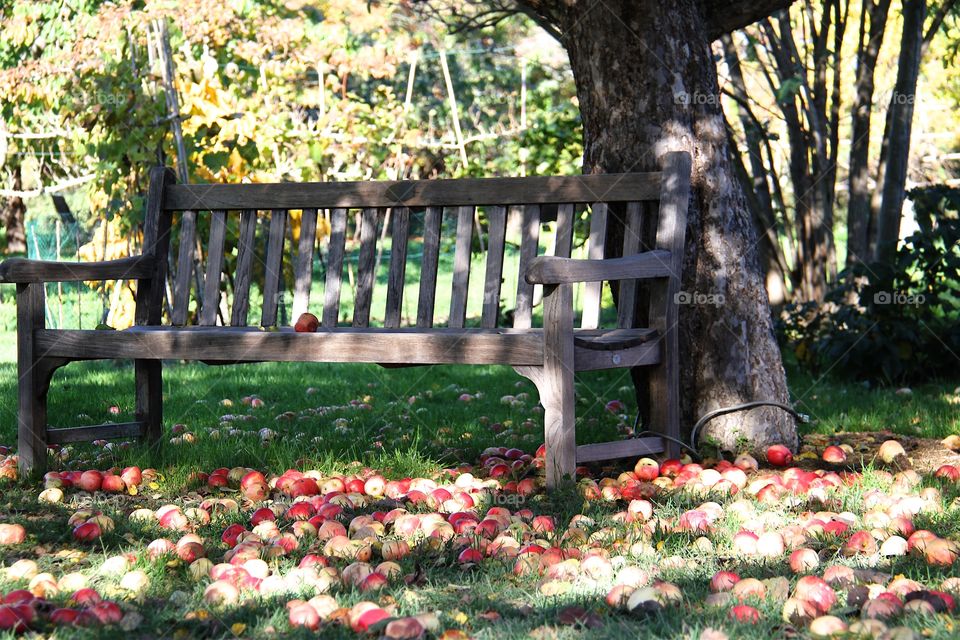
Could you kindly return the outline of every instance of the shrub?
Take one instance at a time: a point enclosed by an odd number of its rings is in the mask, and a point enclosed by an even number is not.
[[[960,189],[937,186],[913,190],[908,194],[913,203],[919,229],[902,243],[892,264],[858,264],[842,272],[835,286],[825,297],[824,303],[788,304],[776,325],[782,347],[792,351],[800,365],[816,374],[834,373],[862,380],[887,384],[913,383],[955,375],[960,368]]]

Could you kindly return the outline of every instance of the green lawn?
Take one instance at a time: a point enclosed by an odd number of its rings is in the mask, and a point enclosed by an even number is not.
[[[371,365],[271,364],[213,367],[200,364],[167,363],[164,381],[166,443],[156,452],[134,443],[127,449],[77,445],[60,468],[88,469],[135,464],[159,470],[158,483],[134,498],[69,491],[63,504],[37,504],[38,483],[0,484],[0,522],[21,522],[30,533],[26,544],[0,549],[0,565],[27,557],[57,577],[78,572],[104,596],[120,601],[138,637],[312,637],[317,634],[287,625],[286,597],[251,596],[242,607],[215,608],[202,601],[208,578],[196,582],[180,561],[150,560],[142,550],[153,539],[180,535],[128,519],[132,509],[173,503],[187,508],[214,494],[188,481],[190,473],[240,465],[278,474],[288,468],[319,469],[326,476],[374,467],[390,478],[436,476],[442,469],[473,461],[486,446],[515,446],[531,453],[543,439],[535,388],[508,368],[447,366],[386,369]],[[653,500],[662,525],[645,534],[618,519],[626,503],[584,499],[575,492],[509,497],[505,505],[555,517],[559,534],[533,536],[520,525],[510,530],[527,540],[569,546],[561,536],[574,516],[592,519],[576,526],[613,559],[615,572],[626,563],[678,586],[684,602],[644,616],[611,610],[602,600],[614,579],[573,579],[558,592],[550,592],[539,577],[515,577],[512,562],[489,558],[471,570],[458,566],[456,545],[433,551],[422,545],[401,562],[402,573],[418,578],[412,587],[397,578],[376,595],[341,585],[332,591],[341,607],[370,599],[400,616],[437,611],[439,630],[461,630],[476,638],[698,638],[706,627],[723,628],[730,638],[777,638],[807,631],[784,624],[778,597],[748,600],[762,616],[757,626],[730,623],[729,608],[705,605],[710,577],[720,569],[766,580],[783,576],[795,583],[784,557],[763,561],[736,556],[732,538],[742,527],[780,528],[826,506],[804,500],[764,504],[738,497],[664,491]],[[910,395],[791,372],[791,387],[799,409],[813,416],[810,432],[890,429],[899,434],[938,437],[959,431],[953,382],[919,387]],[[128,363],[73,363],[56,374],[50,397],[50,423],[60,427],[133,419],[133,371]],[[614,398],[626,403],[629,421],[636,409],[626,371],[609,371],[578,377],[578,437],[584,442],[614,439],[623,422],[603,409]],[[822,537],[809,542],[826,564],[873,567],[892,577],[901,573],[934,589],[960,569],[931,567],[921,558],[843,558],[838,552],[840,540]],[[14,333],[0,333],[0,444],[16,445],[16,377]],[[923,486],[939,487],[945,511],[918,513],[913,524],[954,540],[960,538],[960,512],[953,505],[960,492],[955,484],[925,478]],[[727,511],[708,535],[713,550],[695,547],[690,533],[668,532],[669,524],[710,497]],[[864,518],[863,495],[871,489],[894,493],[890,478],[869,466],[858,483],[833,493],[829,508]],[[94,508],[113,518],[117,527],[93,543],[74,543],[66,519],[79,508]],[[104,559],[130,552],[151,583],[136,597],[100,569]],[[242,513],[227,514],[195,528],[216,563],[228,548],[219,541],[225,526],[237,521],[247,525],[253,505],[242,505]],[[887,624],[904,624],[929,638],[956,638],[953,617],[910,614]],[[559,623],[560,613],[573,604],[596,614],[592,628]],[[117,637],[117,627],[56,630],[50,637]],[[308,549],[304,548],[270,562],[272,572],[286,575]],[[175,423],[197,438],[194,443],[170,444]],[[322,637],[359,637],[342,625],[325,625]],[[0,570],[0,593],[28,585]],[[757,513],[749,518],[733,513],[735,502],[753,503]],[[255,410],[241,401],[254,394],[265,404]],[[9,305],[2,306],[0,318],[11,319]],[[346,515],[369,513],[373,507],[362,507]],[[49,597],[64,605],[67,593]],[[507,394],[517,399],[511,405],[500,401]],[[274,432],[265,442],[260,430]],[[274,495],[277,505],[290,503]]]

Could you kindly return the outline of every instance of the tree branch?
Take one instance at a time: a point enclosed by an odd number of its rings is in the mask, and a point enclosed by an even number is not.
[[[702,9],[705,20],[708,39],[712,41],[723,35],[754,23],[769,16],[775,12],[789,7],[795,0],[728,0],[724,1],[710,0],[701,0]]]

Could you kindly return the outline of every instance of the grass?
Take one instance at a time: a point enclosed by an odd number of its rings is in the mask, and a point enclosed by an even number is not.
[[[185,566],[168,558],[150,561],[142,551],[151,540],[172,535],[154,525],[134,523],[127,516],[134,507],[156,508],[168,502],[194,507],[206,496],[188,481],[192,472],[244,465],[276,473],[288,468],[318,469],[325,475],[354,472],[366,466],[382,470],[388,477],[431,476],[463,462],[473,462],[487,446],[515,446],[531,452],[543,439],[534,386],[505,367],[422,367],[386,370],[376,366],[273,363],[220,367],[169,362],[164,376],[165,440],[179,423],[196,438],[195,444],[169,444],[153,452],[137,444],[109,449],[86,444],[72,447],[60,467],[82,469],[134,464],[155,467],[162,475],[156,486],[133,498],[69,492],[65,504],[41,505],[35,500],[39,485],[25,481],[0,486],[0,521],[24,523],[30,535],[26,544],[0,550],[3,566],[28,557],[57,577],[79,571],[104,595],[121,601],[125,609],[143,617],[132,633],[136,637],[311,637],[316,634],[288,627],[285,599],[254,597],[243,606],[216,610],[201,600],[206,583],[192,581]],[[561,532],[578,513],[593,520],[583,528],[620,563],[636,565],[680,587],[685,604],[643,616],[612,611],[601,601],[613,580],[574,581],[567,592],[545,596],[536,577],[514,577],[510,561],[488,560],[471,571],[457,566],[455,549],[420,550],[402,562],[403,573],[423,575],[423,582],[411,588],[396,580],[376,597],[342,586],[333,592],[342,607],[367,599],[394,606],[399,616],[437,611],[440,630],[459,629],[477,638],[697,638],[706,627],[723,628],[731,637],[767,639],[795,633],[780,618],[780,604],[772,600],[754,602],[763,616],[757,626],[731,624],[727,607],[717,610],[704,605],[710,576],[720,568],[763,579],[791,575],[783,559],[765,562],[734,557],[731,538],[742,526],[783,526],[825,506],[801,501],[757,506],[753,517],[743,520],[729,512],[709,535],[714,552],[696,551],[692,535],[658,532],[649,540],[614,517],[624,504],[585,500],[571,491],[555,496],[537,495],[517,506],[555,517]],[[952,383],[926,385],[907,395],[790,372],[791,386],[799,409],[813,415],[810,433],[862,430],[940,437],[959,430]],[[133,419],[133,369],[126,363],[74,363],[58,372],[51,390],[49,416],[54,427]],[[603,408],[615,398],[627,404],[626,422],[636,409],[626,371],[605,371],[578,377],[578,435],[582,442],[612,440],[626,423]],[[16,442],[16,379],[14,334],[0,333],[0,445]],[[116,529],[91,546],[74,543],[66,520],[78,508],[101,510],[116,522]],[[99,572],[104,559],[122,553],[137,554],[135,565],[150,577],[150,587],[137,599],[119,587],[119,579]],[[917,524],[954,539],[960,537],[960,511],[951,506],[957,488],[927,479],[943,491],[944,512],[919,514]],[[697,496],[679,492],[656,497],[656,515],[666,523],[709,498],[728,508],[739,496]],[[931,568],[919,558],[901,558],[877,567],[892,575],[903,574],[933,587],[959,570]],[[862,494],[868,489],[890,490],[889,480],[868,469],[861,483],[830,494],[836,505],[862,516]],[[212,558],[219,559],[227,547],[218,541],[228,523],[248,521],[249,512],[218,517],[198,529]],[[909,616],[899,621],[932,638],[956,638],[952,618]],[[589,629],[557,623],[561,610],[576,603],[597,614],[601,626]],[[834,540],[812,542],[826,562],[867,566],[867,559],[841,559]],[[116,637],[116,628],[58,630],[51,637]],[[306,550],[272,562],[275,571],[287,573]],[[27,586],[0,571],[0,593]],[[323,637],[357,637],[342,626],[327,626]],[[265,402],[261,409],[245,405],[242,398],[255,395]],[[0,321],[10,316],[9,305],[0,305]],[[520,399],[508,405],[500,401],[507,395]],[[66,593],[51,598],[64,604]]]

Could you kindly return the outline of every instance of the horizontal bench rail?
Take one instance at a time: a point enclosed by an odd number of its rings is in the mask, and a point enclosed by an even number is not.
[[[463,179],[403,181],[246,184],[176,184],[166,186],[163,207],[167,211],[235,209],[370,208],[404,206],[408,207],[575,203],[644,201],[659,199],[662,175],[658,172],[644,173],[610,174],[550,177]]]

